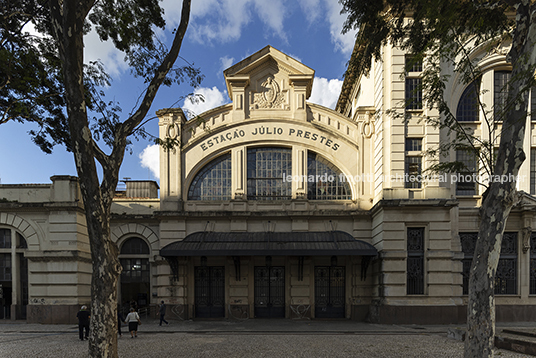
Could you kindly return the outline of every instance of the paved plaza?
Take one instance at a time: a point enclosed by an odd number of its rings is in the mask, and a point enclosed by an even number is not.
[[[341,357],[463,357],[463,343],[446,338],[447,326],[383,325],[359,323],[350,321],[264,320],[228,321],[171,321],[168,326],[158,326],[158,321],[145,319],[136,338],[132,340],[126,331],[119,339],[119,356],[124,358],[171,357]],[[87,357],[88,347],[87,341],[79,341],[78,336],[78,328],[74,325],[44,325],[19,322],[0,321],[0,357],[6,358]],[[524,357],[524,355],[502,350],[496,350],[496,357]],[[531,326],[527,324],[521,324],[526,329]]]

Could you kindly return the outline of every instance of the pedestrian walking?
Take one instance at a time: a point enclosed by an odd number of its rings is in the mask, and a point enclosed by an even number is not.
[[[161,305],[159,306],[159,310],[158,312],[160,316],[160,324],[158,325],[162,326],[162,322],[166,322],[164,323],[169,324],[165,319],[166,310],[166,306],[164,302],[165,301],[161,301]]]
[[[124,318],[121,312],[120,307],[118,307],[118,333],[121,338],[122,334],[122,323],[126,323]]]
[[[79,339],[84,341],[84,337],[87,341],[89,335],[90,315],[90,311],[87,311],[87,306],[83,305],[81,308],[81,310],[77,313],[77,317],[79,322]],[[85,336],[84,333],[84,329],[85,331]]]
[[[137,336],[138,325],[141,324],[141,321],[138,314],[133,307],[132,309],[131,307],[130,311],[125,320],[127,324],[128,323],[129,327],[129,331],[131,335],[131,339],[132,338],[138,337]]]

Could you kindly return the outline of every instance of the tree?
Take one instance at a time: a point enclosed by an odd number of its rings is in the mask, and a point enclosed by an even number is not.
[[[416,0],[365,2],[357,0],[339,0],[343,7],[342,13],[348,14],[343,31],[359,28],[356,45],[356,54],[349,64],[347,76],[357,76],[370,70],[372,60],[380,58],[382,47],[389,41],[420,58],[426,57],[429,66],[424,72],[423,79],[424,99],[429,106],[437,108],[441,115],[437,124],[455,132],[458,140],[454,144],[488,157],[484,161],[493,175],[517,175],[524,158],[523,145],[528,99],[528,91],[534,84],[534,74],[536,67],[536,20],[535,16],[536,4],[532,1],[484,1],[448,0],[420,1]],[[478,77],[478,71],[464,49],[469,45],[494,44],[506,40],[512,43],[506,59],[513,65],[507,101],[503,112],[499,148],[494,159],[491,142],[475,145],[473,138],[467,136],[444,100],[443,93],[447,79],[441,72],[441,65],[446,63],[454,66],[456,71],[463,74],[464,82],[469,83]],[[465,357],[489,357],[493,355],[495,325],[494,282],[505,224],[511,209],[519,200],[515,181],[492,181],[483,196],[480,212],[481,222],[470,276]],[[441,170],[460,168],[458,163],[450,163]]]
[[[0,53],[2,60],[0,68],[4,81],[0,88],[0,109],[4,119],[29,120],[39,123],[40,129],[33,133],[34,139],[44,150],[50,151],[54,144],[64,144],[73,152],[85,209],[93,268],[92,276],[91,329],[89,352],[91,357],[117,357],[117,282],[121,270],[117,247],[110,237],[110,213],[120,168],[131,135],[143,133],[140,128],[161,85],[169,85],[187,80],[192,85],[198,85],[202,79],[199,70],[190,65],[174,68],[189,21],[191,0],[183,0],[180,23],[174,34],[170,49],[156,39],[155,28],[165,28],[164,13],[157,0],[101,0],[60,1],[21,0],[5,2],[1,18],[1,42]],[[84,37],[93,25],[102,40],[112,40],[116,48],[125,53],[125,58],[135,76],[143,78],[147,87],[137,106],[124,121],[120,122],[120,109],[114,102],[104,102],[102,86],[111,84],[99,63],[84,65]],[[30,22],[38,34],[29,35],[24,28]],[[99,146],[99,140],[110,147],[109,155]],[[97,164],[102,167],[102,180],[98,177]]]

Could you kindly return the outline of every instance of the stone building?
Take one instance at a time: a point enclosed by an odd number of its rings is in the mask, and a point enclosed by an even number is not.
[[[188,121],[179,109],[158,110],[161,139],[170,138],[180,143],[174,151],[160,151],[160,186],[150,181],[126,181],[126,191],[118,194],[113,203],[112,234],[118,245],[123,269],[118,290],[121,302],[136,301],[138,306],[150,306],[164,299],[176,318],[336,318],[385,323],[456,323],[465,321],[468,268],[478,227],[478,209],[483,189],[473,181],[411,180],[430,164],[422,151],[450,138],[446,134],[418,120],[420,115],[438,115],[417,104],[411,108],[401,107],[419,80],[421,66],[403,77],[407,54],[386,44],[382,61],[374,63],[369,77],[360,76],[354,81],[346,79],[335,111],[309,102],[315,71],[269,45],[223,72],[231,102]],[[0,280],[3,290],[3,317],[25,318],[30,322],[72,322],[80,305],[90,301],[91,262],[84,215],[76,177],[54,176],[50,185],[0,185]],[[536,318],[536,248],[531,230],[535,205],[536,152],[531,147],[536,130],[529,116],[526,147],[529,159],[523,164],[522,173],[527,179],[518,184],[527,194],[509,218],[496,281],[498,320],[531,320]],[[473,56],[486,69],[479,84],[487,90],[481,99],[490,105],[500,97],[500,84],[507,79],[509,67],[502,52],[489,54],[475,48]],[[487,135],[485,124],[471,108],[471,91],[453,82],[448,84],[449,101],[474,131]],[[392,108],[401,108],[411,117],[408,123],[387,113]],[[471,161],[460,153],[452,152],[452,159]]]

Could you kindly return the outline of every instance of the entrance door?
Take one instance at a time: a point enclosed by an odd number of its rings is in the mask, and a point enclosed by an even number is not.
[[[254,276],[254,313],[256,318],[285,318],[285,267],[255,267]]]
[[[225,304],[224,294],[225,290],[225,276],[224,267],[211,267],[199,266],[194,269],[195,281],[194,293],[195,297],[194,303],[195,307],[195,317],[200,318],[220,318],[225,316],[224,304]]]
[[[315,269],[315,318],[345,318],[345,267],[317,266]]]

